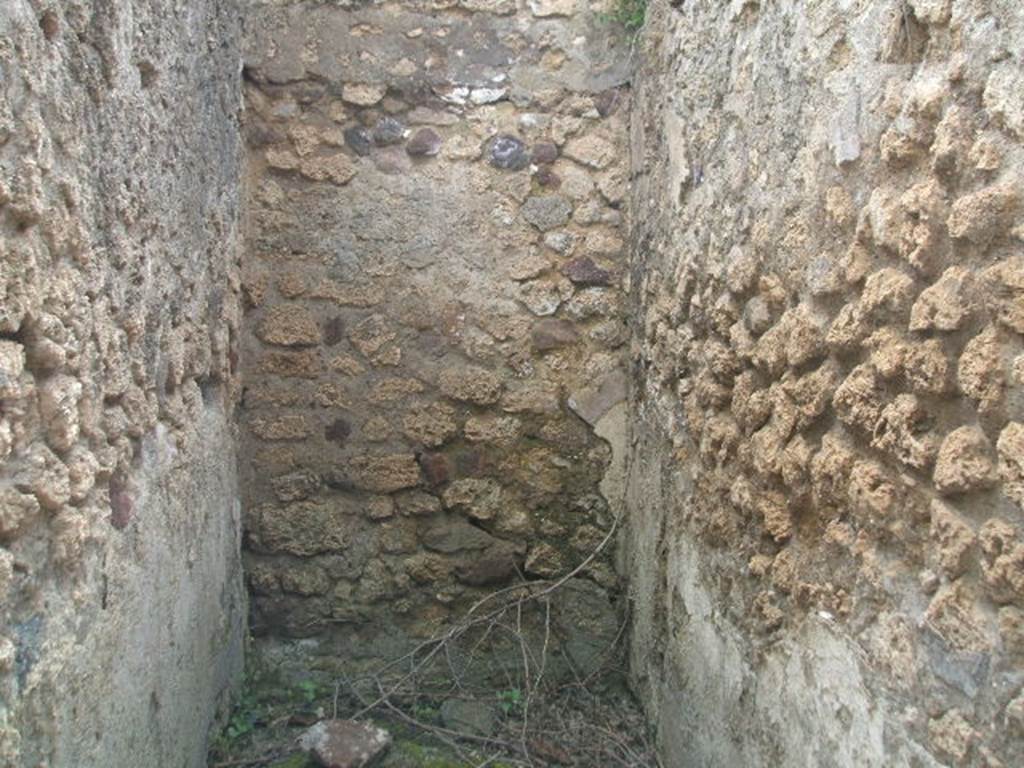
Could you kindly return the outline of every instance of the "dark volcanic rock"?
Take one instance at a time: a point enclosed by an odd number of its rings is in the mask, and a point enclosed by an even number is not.
[[[351,425],[345,419],[336,419],[333,423],[324,428],[324,438],[339,445],[344,445],[347,441],[352,431]]]
[[[547,167],[541,167],[534,175],[534,180],[541,186],[550,189],[558,189],[561,185],[561,178],[553,171]]]
[[[530,163],[529,153],[525,144],[517,138],[509,135],[500,135],[492,139],[488,152],[491,165],[498,168],[515,171],[525,169]]]
[[[575,284],[583,286],[606,286],[612,283],[612,273],[600,267],[589,257],[583,256],[572,259],[563,266],[561,271],[567,278]]]
[[[410,139],[406,146],[406,150],[409,155],[415,157],[431,157],[437,155],[440,150],[442,143],[441,137],[433,130],[429,128],[421,128]]]
[[[373,129],[373,141],[379,146],[387,146],[397,144],[403,141],[405,133],[405,126],[399,121],[392,117],[382,117],[375,125]]]
[[[362,127],[352,127],[344,130],[344,138],[346,145],[354,151],[357,155],[364,156],[368,155],[373,145],[373,138],[369,131]]]
[[[559,155],[558,147],[554,144],[549,142],[543,142],[535,145],[533,149],[532,158],[533,162],[539,165],[550,164],[556,161]]]
[[[493,546],[477,557],[461,564],[457,568],[457,578],[463,583],[475,586],[482,586],[506,583],[517,575],[515,552],[509,546]]]

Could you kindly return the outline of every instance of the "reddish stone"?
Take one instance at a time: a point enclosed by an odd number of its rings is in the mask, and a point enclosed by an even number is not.
[[[352,720],[322,720],[303,733],[299,740],[300,746],[311,753],[318,763],[325,768],[363,768],[369,765],[391,745],[391,735],[383,729],[367,723],[362,723]]]
[[[612,283],[612,273],[600,267],[589,257],[581,256],[571,260],[562,267],[562,273],[575,284],[583,286],[606,286]]]
[[[110,499],[111,509],[110,522],[117,530],[123,530],[131,521],[133,517],[133,502],[131,497],[126,490],[115,490],[112,488],[110,492]]]
[[[535,173],[533,178],[540,186],[551,189],[558,189],[561,185],[561,178],[549,168],[543,166]]]
[[[578,340],[579,335],[572,323],[564,320],[552,319],[544,319],[535,324],[531,333],[533,348],[538,351],[548,351],[573,344]]]
[[[418,462],[429,485],[436,486],[441,485],[447,482],[450,476],[450,466],[447,458],[444,454],[436,453],[425,453],[418,456]]]
[[[134,509],[128,490],[128,486],[122,477],[114,476],[111,480],[110,492],[111,500],[111,524],[119,530],[124,530],[132,520]]]
[[[406,146],[406,150],[409,155],[415,157],[429,157],[436,156],[439,152],[443,141],[438,133],[430,128],[421,128],[410,139]]]
[[[547,165],[555,162],[559,155],[558,149],[553,143],[547,142],[543,142],[535,145],[533,149],[532,159],[535,164],[542,165]]]

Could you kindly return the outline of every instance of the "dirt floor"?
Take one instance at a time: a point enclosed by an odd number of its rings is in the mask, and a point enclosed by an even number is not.
[[[375,765],[381,768],[510,768],[514,766],[574,766],[580,768],[657,768],[644,718],[626,688],[615,682],[608,685],[570,685],[538,693],[528,707],[519,688],[510,688],[443,700],[424,695],[383,705],[362,719],[387,729],[394,739],[391,748]],[[323,717],[350,718],[365,707],[351,696],[339,695],[336,710],[334,691],[311,681],[284,687],[265,675],[251,677],[227,726],[212,743],[209,768],[311,768],[318,764],[298,748],[297,739],[305,729]]]
[[[646,722],[627,687],[621,665],[621,649],[613,648],[589,675],[559,674],[560,648],[551,638],[542,648],[541,671],[528,675],[503,670],[501,677],[482,675],[468,667],[455,674],[437,645],[423,648],[422,658],[433,658],[432,665],[406,662],[399,671],[331,681],[312,673],[307,679],[285,678],[280,671],[253,664],[230,720],[211,745],[209,768],[301,768],[318,765],[299,748],[297,741],[305,729],[324,718],[358,719],[385,728],[394,740],[389,750],[374,765],[382,768],[494,768],[562,766],[581,768],[658,768]],[[533,651],[523,642],[524,660]]]

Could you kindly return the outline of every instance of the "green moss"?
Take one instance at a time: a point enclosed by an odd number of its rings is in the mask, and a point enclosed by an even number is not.
[[[413,741],[397,741],[393,747],[394,755],[384,764],[389,768],[472,768],[478,763],[472,762],[466,762],[448,754],[442,749]],[[501,762],[487,764],[495,768],[513,768],[506,763]]]
[[[268,768],[315,768],[316,764],[304,753],[296,753],[280,761],[269,764]]]

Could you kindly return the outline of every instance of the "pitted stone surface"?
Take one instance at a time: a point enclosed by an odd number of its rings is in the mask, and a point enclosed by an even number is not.
[[[239,677],[246,611],[239,548],[234,408],[239,392],[241,189],[243,154],[237,116],[240,99],[241,22],[237,7],[219,0],[134,0],[112,3],[11,1],[0,8],[0,338],[0,766],[206,766],[206,735]],[[337,170],[278,146],[285,136],[274,132],[251,137],[268,148],[269,173],[302,177],[336,174]],[[318,330],[305,326],[275,329],[270,335],[283,343],[311,341]],[[264,422],[274,440],[298,424]]]
[[[247,300],[240,363],[247,390],[242,418],[246,554],[253,582],[252,622],[264,648],[308,636],[329,642],[340,664],[356,666],[409,640],[432,633],[490,591],[515,582],[526,570],[563,574],[588,556],[579,542],[600,543],[613,518],[601,493],[625,431],[607,431],[623,390],[616,384],[590,395],[587,386],[627,366],[625,248],[629,209],[625,196],[629,91],[626,85],[628,43],[593,4],[413,0],[407,3],[255,3],[248,9],[244,122],[249,146],[247,240],[241,288]],[[606,589],[614,589],[609,547],[586,571]],[[334,177],[314,171],[325,159],[340,157]]]
[[[663,753],[697,764],[798,766],[823,760],[836,765],[1011,765],[1024,761],[1024,742],[1003,728],[1016,682],[1017,652],[1009,650],[1022,580],[1013,577],[1023,555],[1017,446],[1024,381],[1011,372],[1023,349],[1022,230],[1020,52],[1009,42],[1024,34],[1023,9],[1002,8],[999,29],[981,30],[988,11],[960,0],[915,0],[840,8],[840,4],[699,4],[652,0],[639,48],[647,53],[634,80],[631,279],[633,328],[627,552],[633,602],[633,677],[658,724]],[[567,142],[561,156],[596,170],[606,157],[599,132]],[[694,701],[693,717],[674,718],[678,701]],[[842,701],[843,717],[821,708],[824,701]],[[786,75],[767,74],[771,63],[785,62]]]
[[[390,747],[392,737],[386,730],[372,725],[351,720],[322,720],[311,727],[299,737],[299,743],[302,748],[311,753],[319,765],[325,768],[367,768]]]

